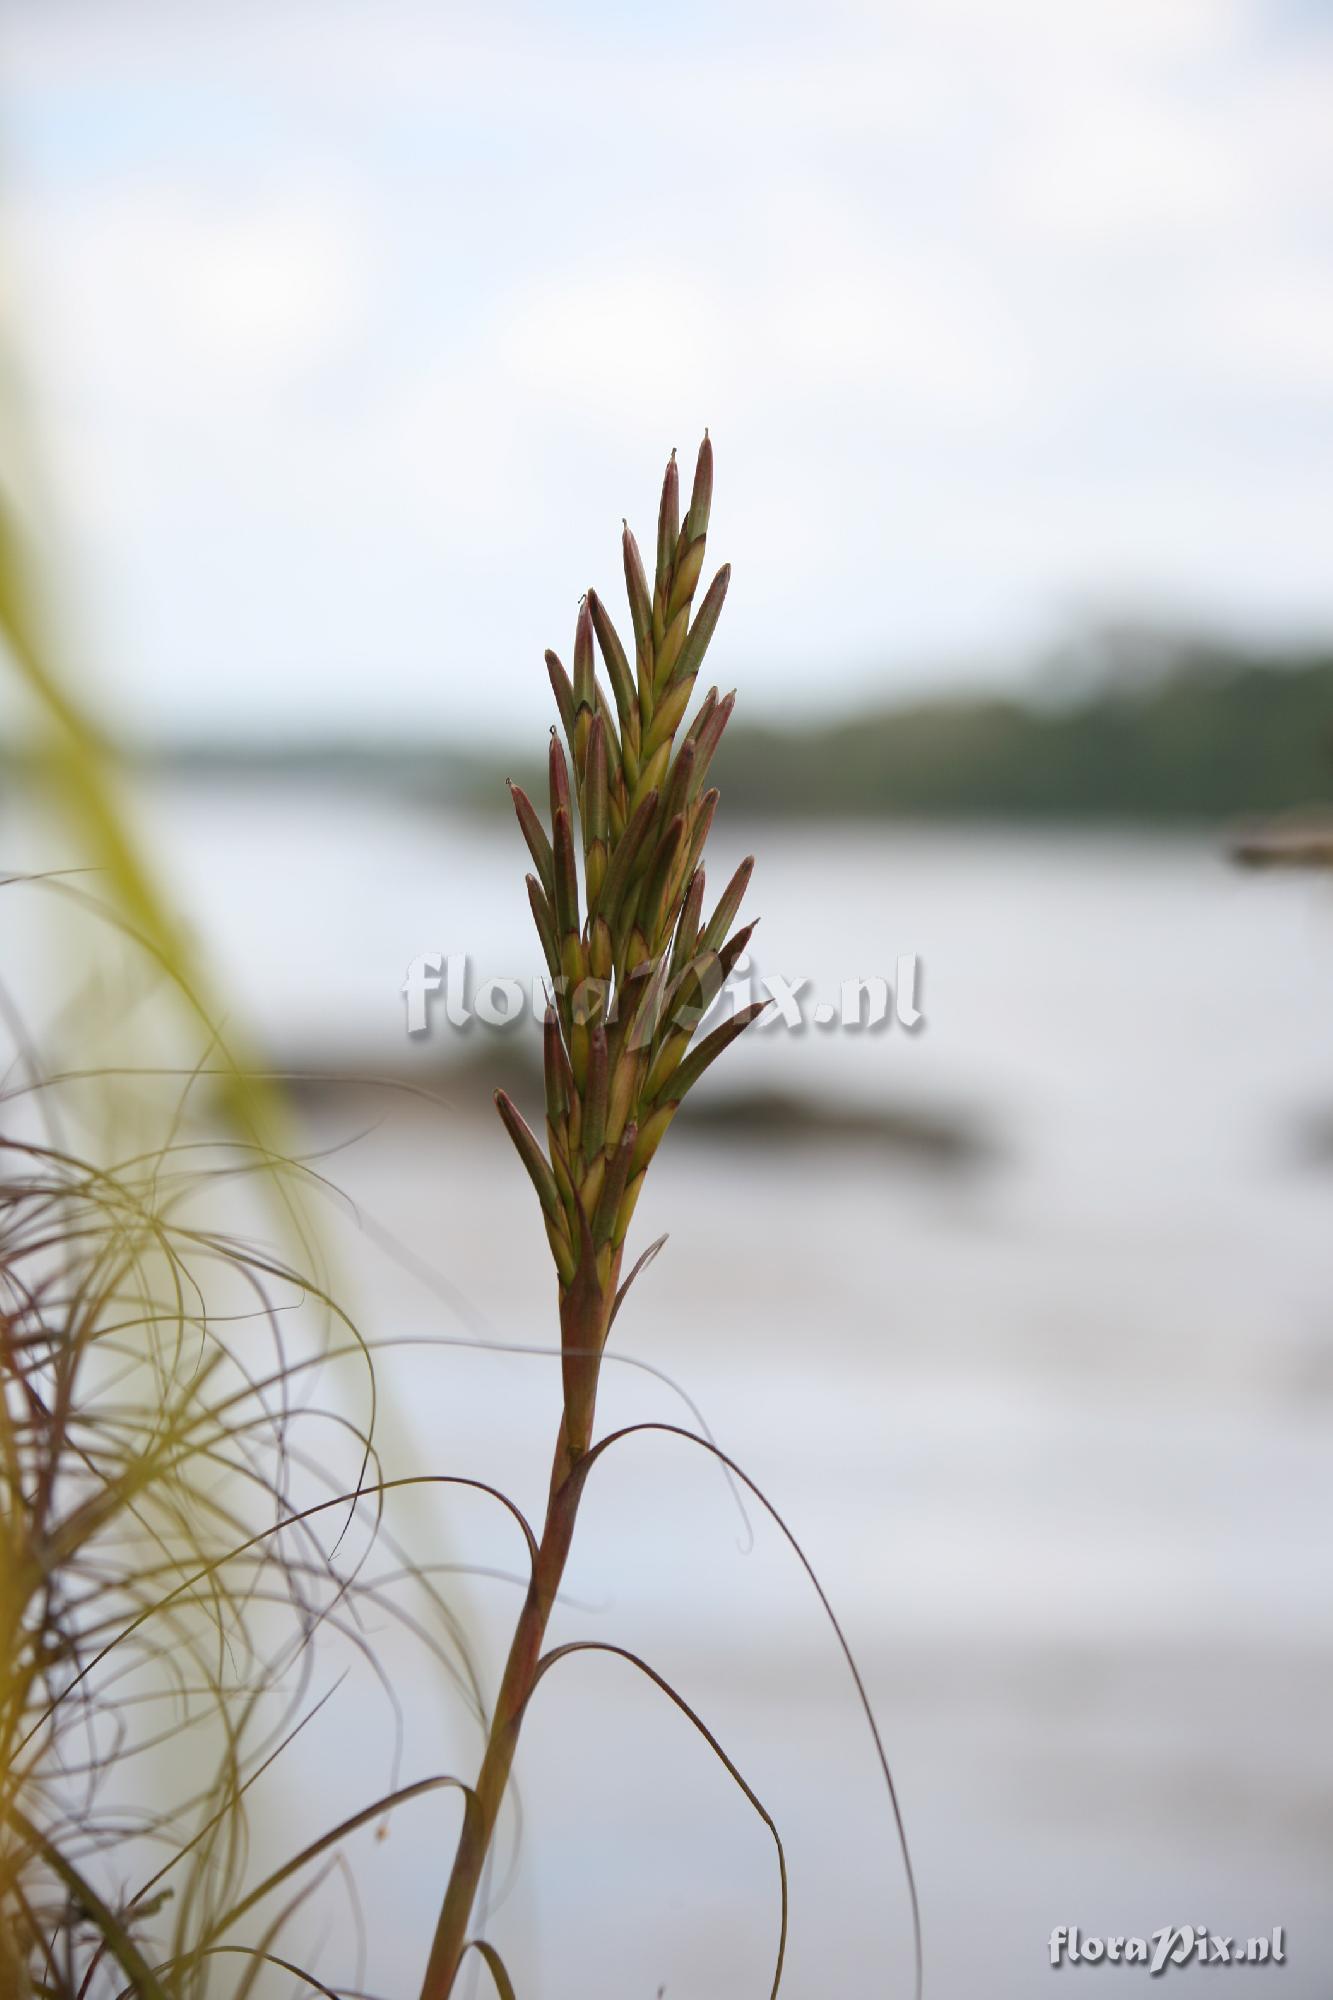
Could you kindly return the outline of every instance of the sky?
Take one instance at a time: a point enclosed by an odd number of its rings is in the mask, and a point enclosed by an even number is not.
[[[110,713],[149,732],[247,736],[366,733],[508,738],[546,721],[545,645],[568,653],[579,594],[591,582],[618,604],[621,515],[651,543],[661,468],[673,445],[688,465],[706,424],[717,448],[713,549],[735,567],[712,670],[756,715],[792,717],[959,685],[1012,682],[1070,632],[1105,619],[1159,620],[1292,644],[1333,632],[1333,4],[1205,0],[838,0],[636,8],[209,0],[9,0],[0,34],[0,211],[6,340],[40,477],[20,478],[62,642]]]

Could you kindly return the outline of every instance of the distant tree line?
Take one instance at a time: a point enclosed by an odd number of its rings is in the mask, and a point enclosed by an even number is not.
[[[1183,822],[1278,814],[1307,806],[1333,806],[1333,647],[1281,656],[1145,633],[1102,633],[1087,638],[1046,667],[1027,692],[1001,696],[952,695],[868,709],[833,721],[748,726],[741,711],[725,738],[714,769],[730,810],[791,817],[864,816]],[[237,740],[163,745],[139,753],[148,766],[221,777],[258,775],[325,782],[466,810],[509,812],[505,775],[540,788],[543,773],[461,742],[433,740],[421,738]]]
[[[1274,664],[1220,648],[1180,648],[1115,657],[1115,669],[1082,681],[1049,675],[1033,698],[941,699],[858,715],[831,726],[796,731],[735,727],[718,759],[728,805],[783,813],[1132,820],[1193,820],[1289,810],[1333,801],[1333,651]]]

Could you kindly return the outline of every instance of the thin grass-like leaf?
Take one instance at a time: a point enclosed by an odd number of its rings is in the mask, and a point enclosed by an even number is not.
[[[633,1651],[607,1642],[574,1640],[553,1649],[539,1660],[533,1683],[534,1690],[546,1673],[561,1659],[582,1653],[601,1653],[624,1660],[651,1681],[693,1725],[768,1829],[774,1842],[778,1861],[780,1884],[780,1928],[770,2000],[776,2000],[781,1984],[786,1951],[789,1914],[789,1890],[785,1850],[775,1821],[715,1736],[695,1711],[664,1676]]]
[[[498,1951],[487,1940],[473,1937],[465,1946],[465,1952],[475,1952],[485,1963],[490,1973],[500,2000],[517,2000],[515,1989]]]
[[[913,1945],[913,2000],[922,2000],[924,1963],[920,1903],[903,1814],[880,1730],[858,1665],[848,1639],[809,1557],[776,1506],[742,1467],[711,1440],[674,1425],[661,1422],[644,1422],[623,1427],[600,1440],[581,1462],[580,1477],[585,1479],[592,1467],[616,1445],[636,1436],[660,1435],[685,1440],[718,1460],[764,1509],[790,1547],[814,1591],[852,1679],[860,1709],[868,1727],[889,1803],[909,1900]]]

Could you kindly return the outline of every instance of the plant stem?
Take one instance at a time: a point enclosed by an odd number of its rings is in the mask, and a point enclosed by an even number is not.
[[[567,1376],[571,1365],[582,1378],[581,1393],[567,1400],[556,1445],[546,1516],[525,1600],[516,1624],[478,1776],[465,1808],[464,1819],[422,1986],[420,2000],[449,2000],[467,1942],[471,1913],[510,1774],[526,1706],[536,1682],[546,1629],[568,1558],[583,1486],[583,1462],[590,1444],[597,1368],[614,1298],[619,1256],[615,1258],[608,1281],[574,1282],[561,1304],[562,1334]]]

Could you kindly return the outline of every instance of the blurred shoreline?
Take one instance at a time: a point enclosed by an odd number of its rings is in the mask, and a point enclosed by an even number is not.
[[[760,820],[1005,821],[1034,824],[1207,825],[1278,813],[1313,813],[1321,840],[1333,809],[1333,643],[1285,653],[1218,641],[1139,633],[1092,635],[1013,693],[982,696],[955,690],[927,700],[873,705],[833,718],[751,721],[743,712],[729,731],[715,768],[730,812]],[[254,780],[333,786],[458,813],[507,814],[507,777],[539,794],[545,771],[527,746],[513,754],[461,738],[383,733],[253,737],[214,733],[206,737],[133,741],[127,747],[128,764],[143,775],[204,783]],[[23,774],[23,752],[0,752],[11,779]]]

